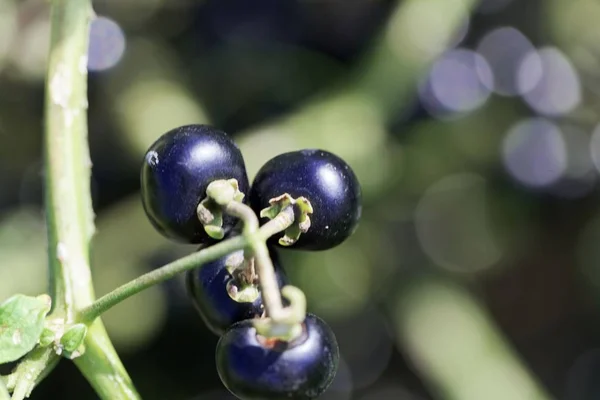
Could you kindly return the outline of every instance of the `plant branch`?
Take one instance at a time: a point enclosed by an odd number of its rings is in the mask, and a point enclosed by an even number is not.
[[[127,372],[123,366],[110,340],[100,319],[91,324],[88,329],[88,333],[84,342],[85,348],[85,355],[74,359],[74,363],[90,383],[98,395],[103,399],[111,400],[113,399],[136,400],[140,398]]]
[[[22,400],[28,397],[37,384],[47,376],[56,366],[60,358],[51,347],[43,348],[37,347],[27,355],[27,356],[17,367],[12,376],[14,376],[14,383],[13,400]],[[11,382],[6,386],[13,386]]]
[[[147,273],[123,285],[103,296],[80,312],[80,320],[85,323],[89,323],[114,306],[126,299],[152,286],[163,282],[172,278],[180,273],[190,269],[197,268],[203,264],[217,259],[233,252],[244,248],[247,243],[246,239],[242,236],[238,236],[223,241],[215,245],[189,255],[172,262],[162,267]]]
[[[90,23],[93,13],[90,0],[53,0],[51,10],[51,42],[46,87],[45,131],[46,203],[46,212],[48,231],[48,251],[54,314],[60,314],[70,322],[73,318],[75,308],[85,306],[94,300],[89,263],[89,242],[94,230],[90,190],[90,170],[91,164],[87,142],[87,55]]]
[[[200,267],[204,264],[242,249],[247,249],[251,251],[255,259],[266,309],[270,317],[277,319],[285,315],[275,276],[272,262],[265,242],[271,236],[286,229],[294,220],[293,212],[289,210],[284,210],[275,218],[259,228],[258,220],[252,209],[237,201],[230,201],[224,207],[223,211],[242,220],[244,224],[243,235],[233,237],[179,259],[138,277],[106,294],[79,312],[78,320],[89,324],[111,308],[128,298],[150,287],[168,280],[185,271]]]
[[[94,218],[90,189],[91,164],[87,136],[87,64],[90,25],[93,14],[91,0],[52,0],[50,50],[46,83],[45,120],[45,195],[48,236],[48,260],[50,280],[50,289],[53,300],[52,317],[67,323],[73,322],[79,311],[93,302],[95,297],[92,284],[89,253],[89,244],[94,232]],[[90,328],[84,344],[90,348],[76,363],[101,397],[105,399],[135,399],[139,398],[99,319]],[[15,391],[19,396],[28,396],[27,378],[16,382]],[[60,359],[52,349],[44,349],[53,355],[39,361],[50,368]]]

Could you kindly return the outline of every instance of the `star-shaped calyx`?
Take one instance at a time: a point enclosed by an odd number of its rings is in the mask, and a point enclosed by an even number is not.
[[[283,246],[291,246],[298,240],[302,233],[306,233],[311,225],[311,221],[309,215],[313,213],[313,208],[309,200],[302,196],[295,199],[287,193],[269,200],[270,206],[264,209],[260,212],[260,216],[264,218],[274,219],[279,215],[286,210],[292,210],[294,217],[294,221],[289,227],[285,229],[284,234],[279,240],[279,244]]]

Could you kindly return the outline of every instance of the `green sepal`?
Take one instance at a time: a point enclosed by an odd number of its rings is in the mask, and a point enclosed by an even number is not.
[[[229,281],[226,287],[227,288],[227,292],[231,299],[239,303],[253,303],[260,295],[259,289],[258,285],[251,284],[240,287],[236,286],[232,281]]]
[[[213,239],[221,240],[224,236],[224,230],[222,229],[223,221],[223,212],[220,206],[209,198],[207,198],[201,201],[197,209],[197,215],[204,228],[205,232]]]
[[[9,298],[0,305],[0,364],[15,361],[22,357],[32,350],[38,342],[43,331],[45,318],[51,307],[51,298],[47,295],[43,295],[36,297],[27,296],[19,294]]]
[[[292,324],[276,322],[269,318],[256,318],[252,321],[257,334],[266,338],[281,340],[279,341],[291,342],[302,335],[303,331],[303,327],[301,323]]]
[[[229,202],[234,201],[241,202],[245,196],[239,189],[239,185],[236,179],[230,179],[228,180],[219,180],[211,182],[208,186],[206,191],[207,197],[211,199],[216,203],[222,206],[226,206]]]
[[[203,225],[206,233],[212,238],[219,240],[223,239],[225,232],[222,227],[223,225],[223,207],[232,201],[236,201],[241,202],[245,195],[239,191],[239,186],[236,179],[230,179],[228,180],[217,180],[209,184],[206,191],[207,197],[201,201],[197,208],[197,214],[198,218]]]
[[[306,233],[311,225],[311,221],[309,215],[313,213],[313,208],[309,200],[304,197],[299,197],[295,199],[290,195],[286,193],[285,194],[269,200],[270,206],[260,211],[260,217],[265,218],[274,219],[282,212],[289,207],[292,207],[294,214],[294,222],[284,231],[284,235],[278,241],[280,245],[285,246],[293,245],[298,240],[302,233]]]
[[[283,314],[278,316],[277,320],[269,317],[263,318],[254,318],[253,325],[257,333],[266,338],[275,339],[290,342],[301,336],[304,330],[303,323],[306,317],[306,298],[302,290],[294,286],[286,285],[281,290],[281,295],[289,301],[289,305],[283,310]]]
[[[234,252],[228,256],[225,260],[225,267],[230,274],[233,274],[236,270],[245,266],[247,261],[244,256],[243,252]]]

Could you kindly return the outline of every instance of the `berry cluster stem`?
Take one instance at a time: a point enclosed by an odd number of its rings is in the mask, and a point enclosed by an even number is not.
[[[209,262],[246,247],[247,240],[242,236],[238,236],[230,239],[224,240],[219,243],[186,256],[172,262],[138,277],[135,279],[126,283],[101,297],[92,304],[80,312],[79,319],[85,323],[91,322],[114,306],[126,299],[150,287],[168,280],[185,271],[198,267]]]
[[[234,201],[230,201],[225,208],[225,212],[242,220],[244,224],[243,235],[248,240],[248,247],[251,251],[255,263],[256,271],[259,277],[263,301],[269,317],[276,319],[282,314],[283,307],[278,285],[274,270],[274,267],[265,242],[265,238],[256,234],[259,228],[259,224],[258,219],[252,209],[240,202]],[[280,228],[277,233],[285,228],[284,224],[280,224],[275,227]]]
[[[226,239],[216,244],[176,260],[126,283],[101,297],[92,304],[80,311],[77,320],[89,324],[109,309],[130,297],[150,287],[168,280],[183,272],[200,267],[205,264],[232,253],[236,251],[245,249],[251,251],[255,261],[267,314],[275,320],[285,317],[281,297],[275,276],[273,264],[266,245],[266,240],[273,235],[286,229],[294,221],[293,210],[284,210],[275,218],[259,228],[258,219],[251,208],[237,201],[230,201],[224,207],[223,211],[242,220],[244,225],[242,235]]]

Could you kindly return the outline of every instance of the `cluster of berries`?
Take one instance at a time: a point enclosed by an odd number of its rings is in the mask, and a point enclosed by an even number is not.
[[[268,282],[285,296],[288,280],[280,264],[277,247],[304,250],[325,250],[337,246],[350,236],[356,228],[361,214],[361,191],[356,176],[346,162],[329,152],[320,150],[303,150],[281,154],[270,160],[261,168],[250,186],[242,153],[236,144],[223,132],[206,125],[186,125],[165,133],[148,149],[141,171],[142,202],[149,220],[160,233],[175,241],[201,245],[202,250],[220,241],[240,235],[240,220],[211,198],[209,186],[215,182],[228,183],[235,191],[234,201],[251,211],[262,225],[280,218],[287,223],[266,241],[272,267],[269,273],[271,282],[261,275],[261,268],[254,268],[259,258],[247,249],[239,250],[187,272],[186,281],[188,293],[207,327],[220,336],[216,351],[216,364],[220,378],[229,391],[241,399],[312,399],[321,395],[331,383],[337,370],[339,355],[337,341],[330,327],[321,319],[303,310],[297,321],[299,329],[292,334],[284,329],[287,335],[276,335],[278,322],[266,303],[266,286]],[[269,330],[258,329],[261,322],[269,321]]]

